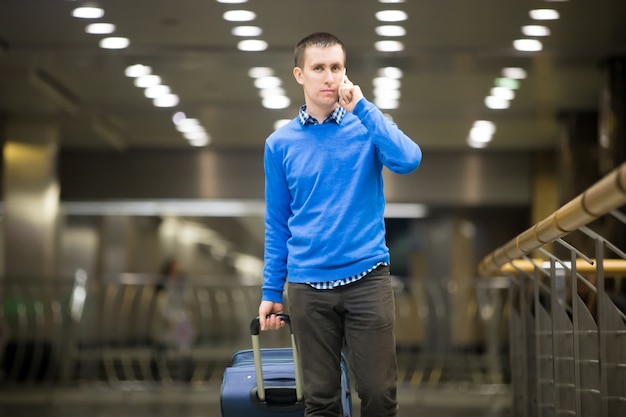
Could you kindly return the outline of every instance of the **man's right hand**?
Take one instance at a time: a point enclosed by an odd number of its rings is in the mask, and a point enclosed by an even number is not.
[[[261,301],[259,308],[259,322],[261,331],[270,330],[277,330],[284,327],[285,323],[275,315],[279,314],[283,314],[283,305],[284,304],[270,301]]]

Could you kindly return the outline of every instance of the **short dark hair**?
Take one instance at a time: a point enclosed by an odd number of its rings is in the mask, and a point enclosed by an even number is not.
[[[301,67],[304,63],[304,57],[306,49],[311,46],[328,47],[335,45],[340,45],[343,51],[345,62],[346,52],[344,44],[337,36],[324,32],[316,32],[305,37],[296,44],[294,55],[294,63],[296,67]]]

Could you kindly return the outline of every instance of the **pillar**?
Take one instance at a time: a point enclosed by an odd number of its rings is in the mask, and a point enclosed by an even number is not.
[[[55,276],[57,255],[59,200],[60,193],[56,172],[57,144],[58,129],[53,124],[25,122],[9,122],[4,129],[3,162],[3,196],[4,216],[3,229],[4,265],[4,278],[17,279],[25,277],[39,280]]]
[[[626,56],[608,58],[603,65],[603,84],[600,99],[600,115],[599,136],[600,148],[599,166],[602,177],[626,161]],[[605,227],[604,235],[613,243],[622,248],[626,245],[626,227],[620,222],[612,218],[608,218]]]

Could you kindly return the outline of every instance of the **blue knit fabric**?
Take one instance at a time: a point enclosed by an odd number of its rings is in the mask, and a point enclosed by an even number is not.
[[[282,293],[286,279],[298,283],[335,281],[360,274],[380,262],[389,263],[389,252],[385,242],[385,229],[383,215],[385,204],[382,173],[383,165],[398,175],[412,172],[420,163],[422,154],[419,146],[403,133],[372,104],[363,98],[359,102],[352,113],[346,113],[339,123],[302,124],[299,116],[273,133],[266,140],[264,156],[266,205],[265,222],[266,230],[263,299],[282,303]]]

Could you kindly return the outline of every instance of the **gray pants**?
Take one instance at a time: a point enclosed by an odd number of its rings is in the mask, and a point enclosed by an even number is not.
[[[340,396],[341,391],[340,376],[340,354],[344,348],[354,379],[354,387],[361,401],[361,417],[393,417],[397,415],[397,402],[396,398],[397,376],[396,350],[394,329],[395,319],[394,296],[389,277],[389,267],[381,266],[357,282],[328,290],[317,290],[307,284],[288,284],[289,310],[302,364],[306,406],[305,417],[336,417],[341,415]]]

